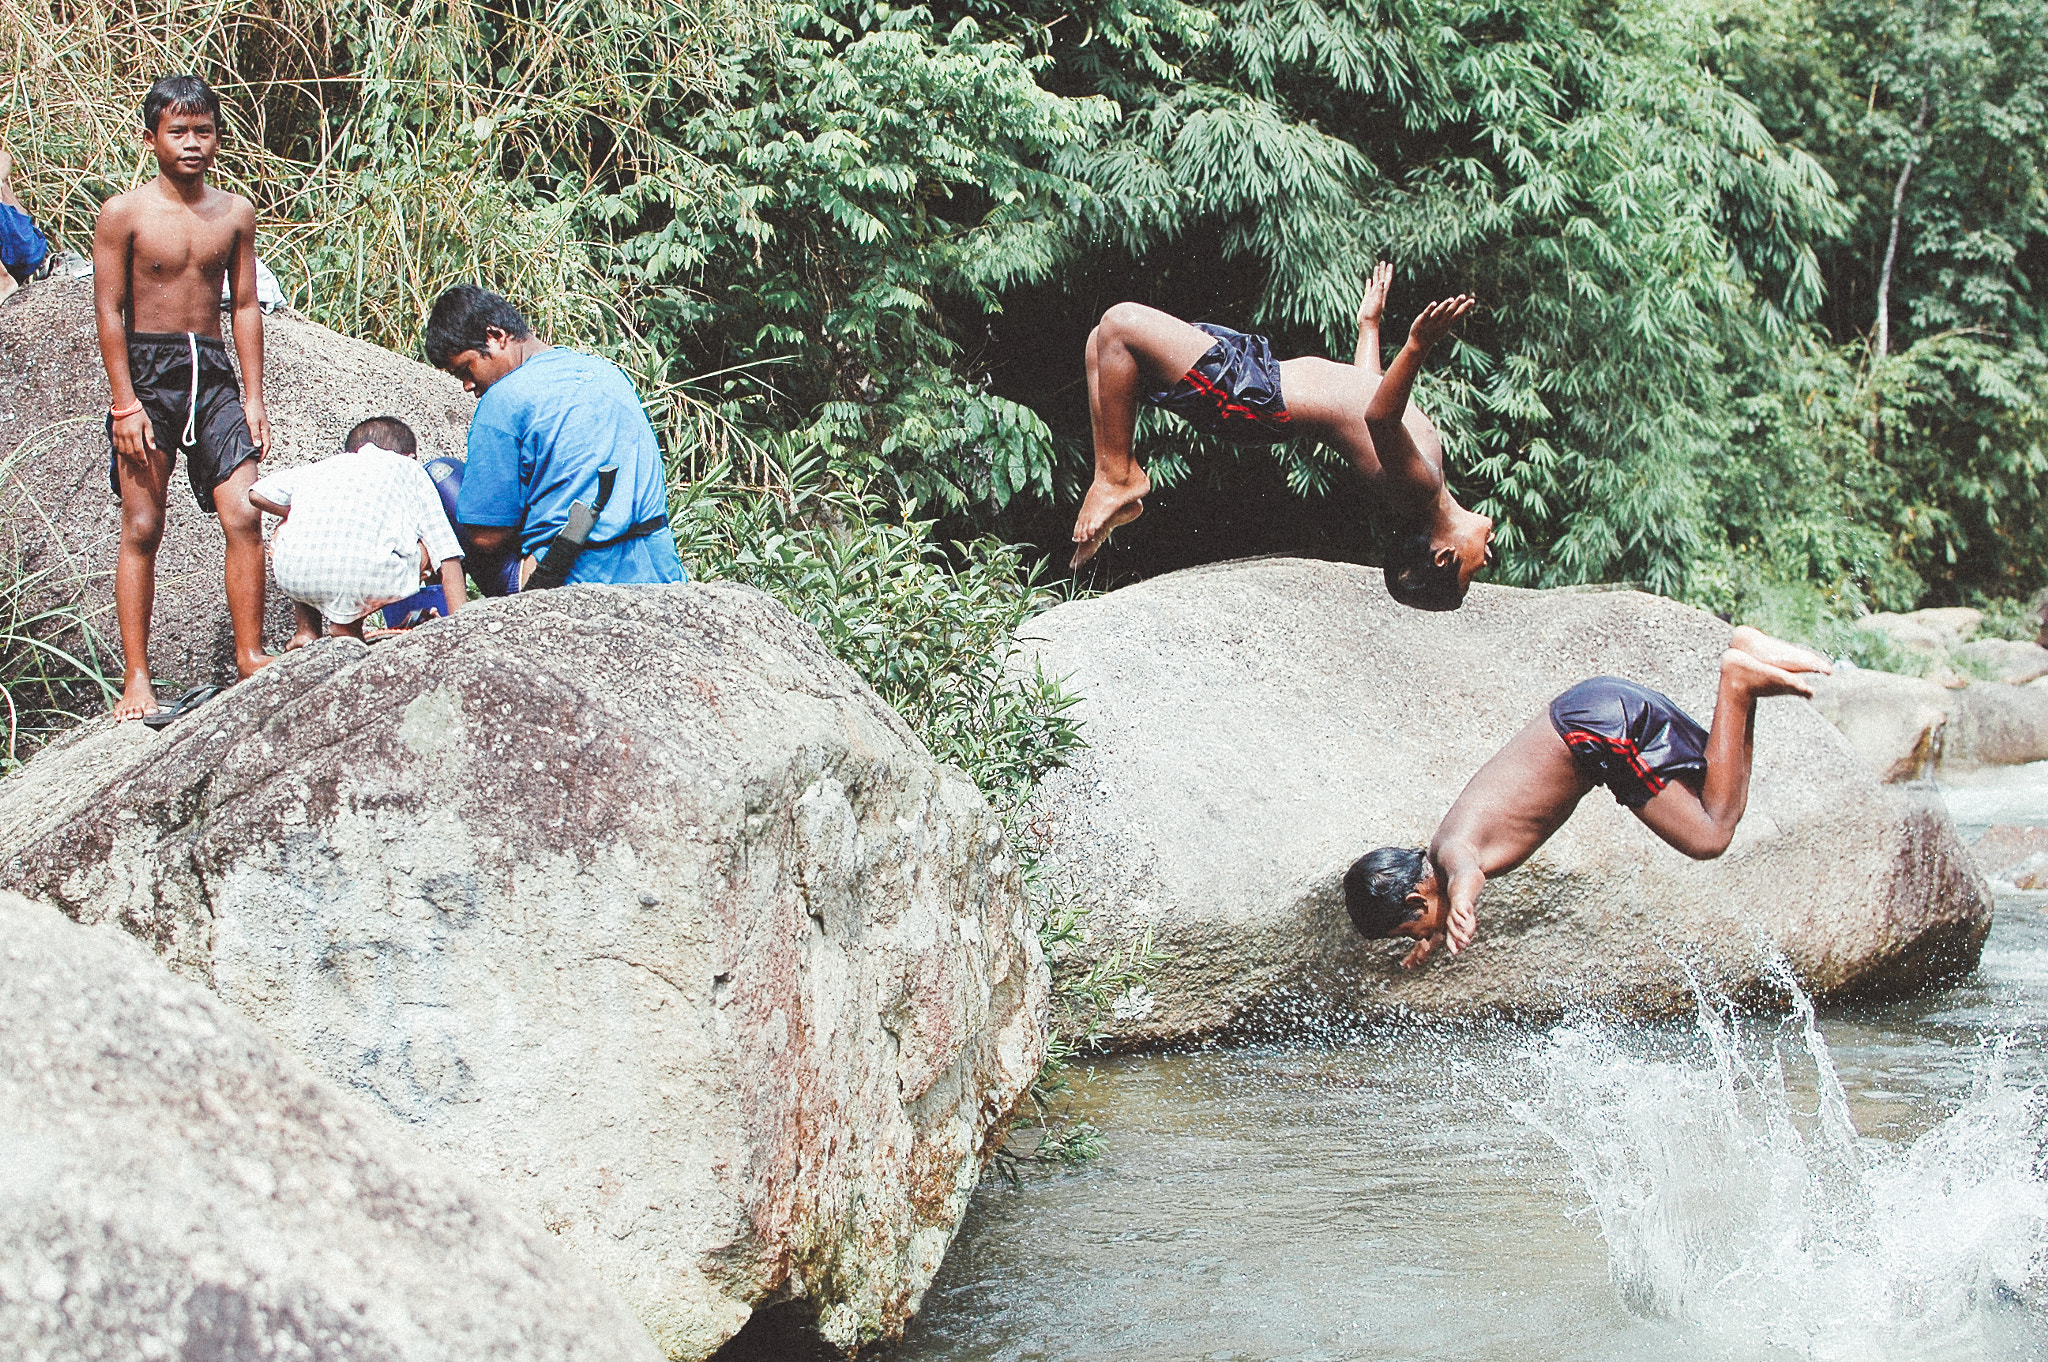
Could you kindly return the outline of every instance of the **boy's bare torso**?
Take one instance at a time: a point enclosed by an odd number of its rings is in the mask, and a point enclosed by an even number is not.
[[[1356,365],[1316,356],[1302,356],[1280,362],[1281,393],[1293,424],[1327,443],[1368,477],[1378,482],[1380,462],[1364,412],[1382,379]],[[1441,471],[1443,445],[1433,425],[1411,401],[1403,413],[1402,424],[1426,458]],[[1401,502],[1404,489],[1382,485],[1382,494]],[[1409,500],[1426,500],[1426,489],[1416,488]]]
[[[113,198],[104,208],[103,217],[120,232],[129,253],[128,321],[131,332],[166,334],[189,333],[219,338],[223,281],[241,243],[255,231],[253,206],[244,198],[208,186],[192,203],[171,192],[159,181]]]
[[[1466,849],[1489,879],[1518,867],[1572,816],[1579,802],[1597,782],[1581,770],[1545,712],[1527,725],[1475,773],[1441,822],[1431,843],[1431,856],[1439,858],[1453,843]]]

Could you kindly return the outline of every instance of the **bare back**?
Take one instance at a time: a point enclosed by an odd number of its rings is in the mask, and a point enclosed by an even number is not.
[[[253,257],[254,211],[247,199],[207,186],[188,200],[159,180],[109,200],[101,212],[95,242],[96,287],[126,288],[122,307],[129,331],[160,334],[191,333],[219,338],[223,280],[242,252]]]
[[[1595,786],[1595,780],[1581,771],[1564,741],[1558,736],[1546,711],[1531,722],[1481,767],[1464,788],[1439,825],[1430,847],[1433,860],[1446,861],[1446,850],[1457,849],[1447,860],[1473,862],[1488,879],[1518,867],[1570,818],[1580,800]]]

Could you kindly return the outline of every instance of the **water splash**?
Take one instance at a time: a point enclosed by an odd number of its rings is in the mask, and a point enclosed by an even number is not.
[[[2007,1081],[2003,1042],[1987,1044],[1968,1099],[1943,1123],[1904,1148],[1860,1137],[1810,1003],[1780,963],[1775,971],[1795,1006],[1766,1047],[1744,1035],[1732,1008],[1697,985],[1701,1062],[1643,1059],[1626,1033],[1597,1026],[1558,1027],[1538,1045],[1534,1064],[1537,1094],[1508,1103],[1513,1115],[1551,1138],[1568,1156],[1608,1245],[1613,1279],[1631,1310],[1693,1324],[1733,1345],[1745,1341],[1821,1360],[1972,1355],[1992,1311],[2048,1279],[2048,1098]],[[1787,1050],[1802,1052],[1813,1070],[1813,1111],[1801,1110],[1786,1087]]]

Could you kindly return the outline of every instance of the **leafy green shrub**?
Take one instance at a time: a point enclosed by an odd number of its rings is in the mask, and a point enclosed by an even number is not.
[[[883,500],[833,470],[821,451],[791,438],[780,441],[766,462],[777,474],[773,485],[742,487],[721,478],[677,485],[671,519],[682,555],[699,579],[729,579],[759,587],[819,629],[822,640],[907,720],[938,759],[960,767],[1004,814],[1016,809],[1042,774],[1060,765],[1080,738],[1071,711],[1078,700],[1039,672],[1024,673],[1011,665],[1012,638],[1019,625],[1055,600],[1015,548],[989,539],[955,545],[952,560],[931,537],[931,521],[889,518]]]

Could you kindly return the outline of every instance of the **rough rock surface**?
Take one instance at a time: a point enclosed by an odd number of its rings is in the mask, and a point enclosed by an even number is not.
[[[329,1075],[379,1101],[427,1142],[566,1238],[676,1357],[707,1357],[763,1302],[802,1296],[841,1346],[894,1333],[918,1305],[1013,1104],[1042,1064],[1047,980],[1013,860],[995,817],[965,777],[934,762],[902,720],[780,605],[745,587],[576,587],[485,603],[387,644],[324,641],[286,657],[152,740],[100,724],[43,754],[0,789],[5,880],[87,922],[119,922]]]
[[[79,927],[48,907],[0,892],[0,1217],[0,1331],[11,1359],[207,1358],[319,1362],[481,1359],[626,1361],[660,1356],[645,1331],[582,1262],[356,1097],[336,1090],[206,990],[174,977],[142,947],[113,929]]]
[[[1408,612],[1387,598],[1378,571],[1331,563],[1269,558],[1181,572],[1046,612],[1025,629],[1025,660],[1072,679],[1089,745],[1072,767],[1045,779],[1025,813],[1055,876],[1091,907],[1092,959],[1148,931],[1170,958],[1143,991],[1124,997],[1110,1022],[1112,1040],[1128,1046],[1314,1016],[1554,1014],[1576,1001],[1659,1015],[1691,1006],[1679,956],[1736,990],[1759,986],[1759,934],[1775,939],[1809,987],[1822,994],[1903,988],[1974,963],[1989,921],[1990,898],[1945,812],[1878,783],[1809,703],[1781,698],[1761,705],[1752,800],[1730,852],[1713,864],[1687,861],[1599,790],[1528,865],[1488,887],[1476,944],[1462,956],[1403,975],[1397,944],[1356,939],[1341,906],[1341,877],[1354,858],[1379,844],[1422,845],[1471,773],[1566,686],[1600,672],[1625,675],[1666,691],[1694,713],[1707,716],[1728,627],[1699,611],[1638,593],[1540,592],[1480,586],[1455,614]]]
[[[0,304],[0,464],[8,474],[0,505],[35,568],[47,570],[48,598],[83,600],[112,647],[118,645],[111,580],[119,542],[120,511],[108,485],[108,448],[104,424],[110,394],[94,331],[90,280],[52,279],[31,284]],[[454,379],[418,362],[280,311],[264,320],[266,398],[274,438],[264,469],[308,463],[335,451],[346,432],[364,417],[390,413],[408,421],[420,439],[421,457],[463,453],[473,402]],[[197,508],[182,463],[173,471],[152,626],[151,661],[155,674],[178,681],[233,680],[232,640],[223,587],[224,541],[216,519]],[[292,630],[289,603],[273,590],[266,609],[266,639],[279,646]]]

